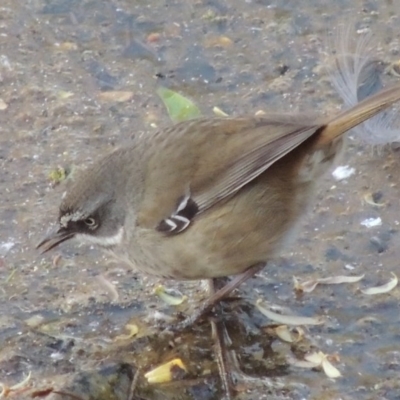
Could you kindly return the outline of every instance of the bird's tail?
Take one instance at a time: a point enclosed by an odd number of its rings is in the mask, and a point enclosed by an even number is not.
[[[320,135],[316,143],[317,147],[326,145],[347,131],[379,113],[400,100],[400,85],[396,85],[383,90],[367,98],[351,108],[328,120],[324,125],[320,132]]]

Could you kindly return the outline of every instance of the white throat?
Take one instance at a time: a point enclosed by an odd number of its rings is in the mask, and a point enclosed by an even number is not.
[[[77,234],[76,237],[77,239],[90,244],[98,245],[98,246],[107,248],[108,247],[112,247],[121,244],[122,241],[124,236],[124,229],[122,226],[115,235],[106,237],[104,236],[96,236],[85,234]]]

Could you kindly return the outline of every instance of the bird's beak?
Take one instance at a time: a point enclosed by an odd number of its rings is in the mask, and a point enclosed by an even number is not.
[[[73,237],[76,233],[68,231],[64,228],[59,226],[56,226],[36,247],[37,249],[41,248],[41,254],[46,252],[57,246],[61,243]]]

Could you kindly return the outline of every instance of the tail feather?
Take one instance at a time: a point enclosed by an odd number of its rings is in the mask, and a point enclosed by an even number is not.
[[[324,124],[324,128],[321,130],[319,138],[317,142],[317,146],[323,146],[359,124],[381,112],[400,100],[400,85],[395,85],[367,98],[348,110],[341,113],[335,117],[330,119]]]

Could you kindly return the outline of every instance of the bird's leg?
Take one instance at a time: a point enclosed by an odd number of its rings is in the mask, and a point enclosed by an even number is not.
[[[225,395],[225,400],[231,400],[232,398],[233,385],[230,371],[229,362],[227,358],[228,353],[225,333],[226,329],[223,322],[217,321],[213,318],[210,318],[210,320],[212,331],[212,337],[214,341],[214,352],[216,359],[221,380],[222,387],[224,391]]]
[[[220,377],[223,390],[225,394],[224,400],[232,400],[232,382],[230,373],[227,364],[227,346],[225,334],[226,328],[223,322],[219,321],[213,317],[210,317],[209,320],[211,325],[212,337],[214,344],[214,353],[219,372]],[[207,281],[208,285],[208,292],[209,296],[214,295],[216,291],[217,279],[210,279]],[[219,303],[216,307],[220,309]]]
[[[266,263],[258,263],[251,267],[241,274],[237,275],[230,281],[221,288],[211,295],[202,303],[200,307],[192,316],[188,317],[184,320],[175,326],[174,331],[179,331],[185,329],[193,324],[206,314],[211,311],[214,306],[227,296],[234,290],[243,283],[253,276],[262,269],[263,269]]]

